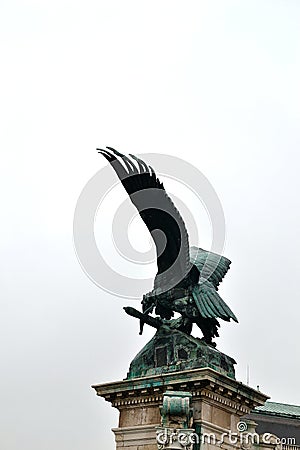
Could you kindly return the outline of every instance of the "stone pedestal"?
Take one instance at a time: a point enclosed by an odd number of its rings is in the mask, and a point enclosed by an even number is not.
[[[194,440],[193,450],[202,449],[221,448],[243,448],[239,434],[246,431],[241,424],[241,417],[247,414],[256,406],[263,405],[268,397],[260,392],[210,368],[200,368],[130,379],[106,384],[94,385],[97,395],[102,397],[120,411],[118,428],[113,429],[116,440],[116,449],[129,450],[158,450],[158,445],[156,435],[157,427],[161,427],[161,409],[163,402],[163,396],[166,391],[182,391],[191,393],[191,405],[193,412],[192,427],[199,438]]]

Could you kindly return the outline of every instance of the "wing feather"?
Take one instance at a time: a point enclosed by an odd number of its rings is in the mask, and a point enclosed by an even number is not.
[[[192,267],[190,260],[188,234],[183,220],[180,214],[165,190],[163,185],[157,177],[153,169],[138,157],[131,155],[131,159],[110,147],[104,149],[97,149],[108,161],[115,171],[152,236],[156,247],[158,272],[156,279],[156,285],[166,283],[174,278],[180,281],[189,273]],[[157,230],[163,232],[157,234]]]
[[[237,318],[231,310],[226,304],[216,291],[213,285],[209,282],[205,282],[198,285],[193,288],[192,293],[193,298],[197,309],[200,315],[204,318],[220,318],[226,321],[232,319],[237,322],[238,322]]]
[[[217,292],[212,284],[208,282],[205,282],[201,284],[200,283],[199,296],[203,297],[204,302],[209,305],[210,309],[214,311],[214,317],[218,317],[224,320],[228,321],[232,319],[237,322],[238,321],[235,315],[224,301]]]
[[[203,318],[211,318],[211,315],[205,306],[202,300],[202,299],[195,288],[192,293],[196,306],[200,314]]]

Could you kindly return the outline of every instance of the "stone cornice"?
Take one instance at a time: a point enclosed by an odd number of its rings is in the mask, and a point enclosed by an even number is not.
[[[123,407],[131,407],[151,404],[156,405],[161,403],[163,394],[167,390],[174,390],[178,391],[182,390],[191,392],[194,398],[201,398],[206,401],[216,403],[230,409],[246,414],[256,406],[263,404],[268,398],[265,394],[217,372],[210,368],[203,368],[146,377],[120,381],[92,386],[96,391],[97,395],[112,403],[112,405],[119,409]]]

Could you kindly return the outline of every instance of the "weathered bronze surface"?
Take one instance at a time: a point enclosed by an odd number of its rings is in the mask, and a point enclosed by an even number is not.
[[[107,146],[107,150],[98,150],[109,162],[114,169],[148,229],[156,246],[158,271],[154,281],[154,289],[142,297],[142,312],[130,307],[124,308],[126,313],[140,320],[140,335],[145,323],[157,329],[155,336],[141,351],[132,362],[128,376],[130,378],[190,368],[210,367],[234,378],[234,360],[216,350],[213,338],[218,336],[219,318],[228,321],[233,320],[237,322],[237,318],[218,293],[218,287],[229,268],[231,262],[223,256],[198,248],[189,246],[189,238],[183,219],[166,192],[163,185],[156,176],[154,170],[143,161],[134,155],[126,156]],[[203,340],[190,336],[195,323],[203,333]],[[180,318],[173,319],[175,313],[180,313]]]
[[[235,379],[234,360],[228,356],[222,353],[215,348],[206,344],[203,340],[194,337],[178,330],[173,329],[166,325],[162,325],[153,337],[131,362],[127,378],[128,379],[161,374],[165,372],[176,372],[184,370],[209,367],[231,378]]]

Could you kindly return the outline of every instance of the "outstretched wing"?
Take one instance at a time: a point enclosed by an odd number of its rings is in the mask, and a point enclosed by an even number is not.
[[[200,278],[208,281],[212,283],[217,291],[219,285],[226,274],[230,267],[231,261],[225,257],[212,252],[207,251],[194,246],[190,248],[190,253],[191,261],[198,269],[200,273]]]
[[[130,158],[107,146],[105,150],[101,149],[97,149],[109,162],[115,171],[152,236],[156,247],[158,272],[157,278],[164,287],[171,282],[173,286],[179,282],[188,274],[192,267],[190,260],[188,234],[183,219],[164,189],[163,185],[159,180],[151,166],[148,166],[145,162],[131,154]]]
[[[195,247],[191,247],[190,251],[191,257],[191,262],[196,265],[200,273],[200,282],[193,290],[193,298],[196,306],[201,316],[206,319],[219,318],[228,321],[231,319],[238,322],[237,318],[220,296],[217,291],[220,283],[226,274],[230,267],[231,261],[225,257],[212,252],[206,251],[200,248]]]

